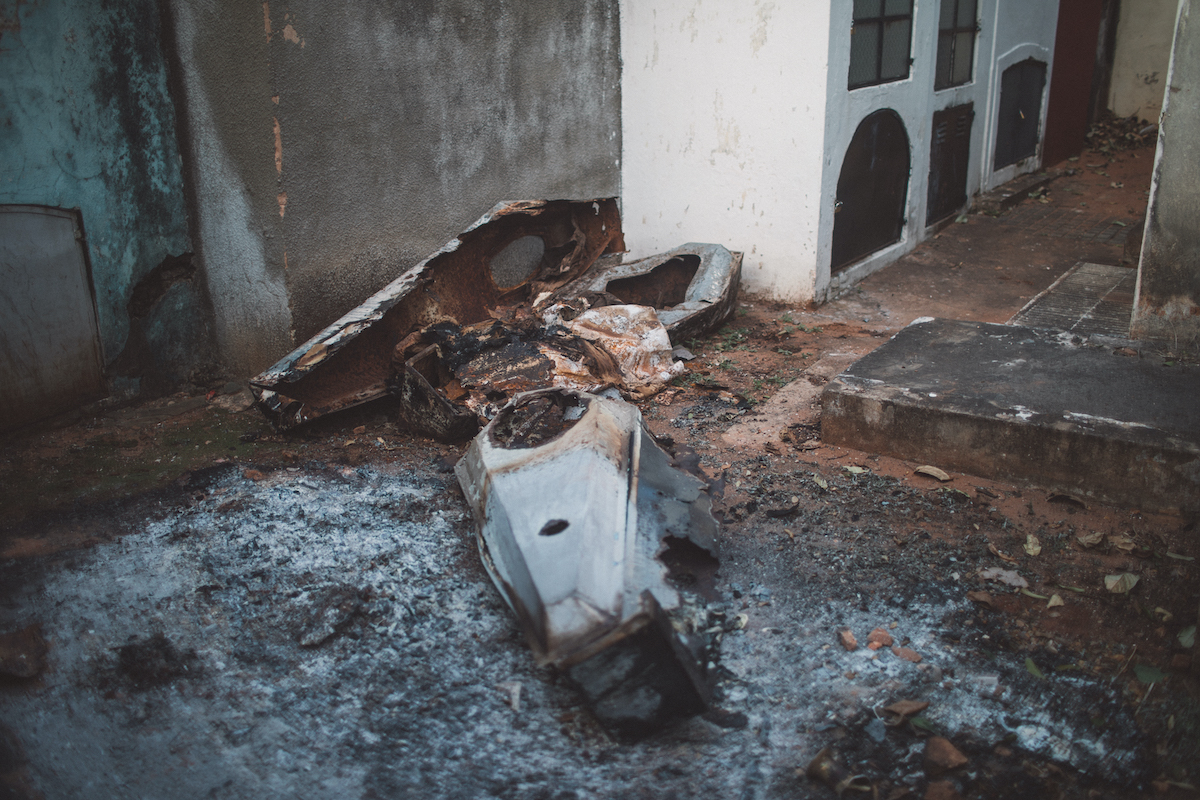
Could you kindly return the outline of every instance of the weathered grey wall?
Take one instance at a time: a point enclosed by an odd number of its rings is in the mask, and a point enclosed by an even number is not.
[[[1138,286],[1131,330],[1133,337],[1157,339],[1171,347],[1195,355],[1200,348],[1200,134],[1200,35],[1200,15],[1191,19],[1191,0],[1181,0],[1169,70],[1139,270]]]
[[[0,203],[47,205],[81,210],[96,293],[99,331],[109,377],[118,379],[116,389],[168,388],[209,357],[207,311],[202,282],[194,278],[174,108],[167,90],[167,73],[155,0],[57,0],[35,3],[0,1]]]
[[[592,197],[619,193],[619,37],[616,0],[517,0],[495,4],[451,0],[399,3],[365,2],[331,5],[313,0],[251,4],[229,0],[169,0],[177,30],[194,166],[201,247],[212,286],[222,348],[232,366],[247,374],[257,371],[334,320],[463,229],[499,200],[534,197]]]

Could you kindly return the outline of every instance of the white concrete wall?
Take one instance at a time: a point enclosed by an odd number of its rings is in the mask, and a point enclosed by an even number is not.
[[[820,212],[826,102],[826,71],[830,4],[822,0],[731,2],[727,0],[621,0],[622,104],[622,214],[627,245],[636,255],[658,252],[689,241],[715,242],[744,252],[743,287],[798,303],[814,298],[818,265],[817,230]]]
[[[1109,107],[1118,116],[1126,117],[1135,114],[1152,122],[1157,122],[1162,109],[1167,71],[1175,29],[1176,14],[1178,6],[1177,0],[1138,0],[1121,4],[1109,97]]]
[[[976,123],[983,121],[986,137],[983,143],[983,157],[979,165],[983,191],[990,190],[1020,175],[1041,169],[1041,141],[1044,136],[1053,61],[1053,50],[1057,25],[1058,1],[1026,0],[1008,3],[1002,0],[991,7],[991,25],[989,31],[988,18],[984,16],[982,38],[991,35],[994,58],[990,80],[986,117],[977,116]],[[1046,82],[1043,88],[1039,127],[1039,146],[1036,156],[998,170],[992,171],[1002,76],[1005,69],[1029,58],[1034,58],[1047,64]]]
[[[726,0],[621,0],[623,154],[622,201],[627,244],[637,254],[649,254],[689,241],[714,241],[746,252],[744,283],[746,289],[790,301],[824,300],[911,250],[929,232],[925,229],[931,124],[934,111],[968,102],[974,105],[967,197],[1041,166],[1036,157],[993,173],[992,166],[1001,70],[1031,56],[1051,65],[1058,0],[979,0],[980,35],[977,39],[972,83],[941,91],[933,91],[940,0],[919,0],[915,3],[911,74],[906,80],[848,91],[852,4],[814,1],[734,3]],[[873,111],[892,108],[903,121],[909,137],[911,174],[902,239],[831,277],[830,262],[837,183],[846,150],[860,122]],[[1044,125],[1049,85],[1047,81],[1041,114]]]

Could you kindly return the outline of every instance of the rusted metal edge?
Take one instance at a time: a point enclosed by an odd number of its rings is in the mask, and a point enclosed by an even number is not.
[[[710,695],[702,660],[678,635],[669,615],[682,608],[680,594],[665,582],[665,567],[656,558],[667,536],[685,537],[710,550],[715,549],[717,528],[704,482],[671,466],[670,458],[654,442],[634,405],[573,390],[551,389],[519,394],[474,440],[455,469],[476,522],[481,559],[501,595],[516,614],[536,659],[561,669],[577,684],[602,722],[630,735],[641,735],[677,717],[704,712]],[[528,430],[527,421],[511,422],[520,409],[545,398],[557,398],[569,427],[536,445],[505,439],[497,430]]]
[[[505,302],[532,301],[539,294],[578,277],[601,255],[625,249],[615,197],[586,200],[506,201],[498,204],[459,235],[249,382],[261,410],[278,428],[290,428],[318,417],[383,396],[386,392],[393,346],[412,330],[443,320],[467,325],[487,318],[489,309]],[[560,258],[517,287],[498,287],[491,276],[488,261],[508,244],[528,234],[541,237]]]

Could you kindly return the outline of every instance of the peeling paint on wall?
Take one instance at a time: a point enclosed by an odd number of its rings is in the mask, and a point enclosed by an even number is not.
[[[168,94],[157,4],[152,0],[111,3],[100,0],[62,0],[49,4],[14,3],[0,28],[3,44],[0,48],[0,108],[4,108],[4,124],[0,126],[0,203],[37,204],[81,209],[95,285],[99,328],[106,362],[112,369],[128,345],[131,327],[127,306],[135,285],[169,256],[192,251],[173,106]],[[167,381],[185,376],[198,358],[206,358],[203,288],[189,280],[176,288],[173,313],[144,328],[146,347]],[[179,354],[180,364],[164,356],[183,335],[198,335],[192,352]],[[122,388],[137,389],[136,375],[128,375],[133,382]]]

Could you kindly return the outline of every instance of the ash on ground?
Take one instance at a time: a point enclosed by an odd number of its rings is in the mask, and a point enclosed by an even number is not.
[[[448,471],[420,473],[394,465],[352,468],[310,464],[247,478],[239,467],[215,468],[175,494],[146,501],[143,532],[39,561],[10,561],[0,567],[9,598],[0,615],[5,630],[37,620],[51,645],[48,668],[34,681],[0,694],[0,718],[22,743],[29,785],[53,797],[392,798],[826,797],[834,792],[804,777],[804,766],[826,745],[888,795],[904,788],[923,796],[931,779],[922,762],[927,736],[947,736],[970,762],[947,779],[970,797],[1041,796],[1050,786],[1082,798],[1093,785],[1134,795],[1153,778],[1146,745],[1107,676],[1032,675],[1023,656],[1007,651],[986,610],[964,599],[968,542],[914,541],[909,552],[917,562],[940,565],[927,578],[897,577],[871,539],[880,533],[868,525],[832,526],[817,502],[766,525],[727,523],[709,619],[720,620],[715,710],[637,743],[607,735],[561,676],[536,666],[512,617],[479,565],[469,514]],[[808,472],[778,477],[775,489],[815,498],[832,489],[851,502],[862,481],[853,475],[814,485]],[[930,703],[919,715],[898,717],[884,708],[902,699]],[[891,647],[867,648],[868,634],[878,627],[893,639]],[[897,490],[889,498],[894,509],[922,499]],[[861,643],[851,652],[838,639],[846,629]]]

